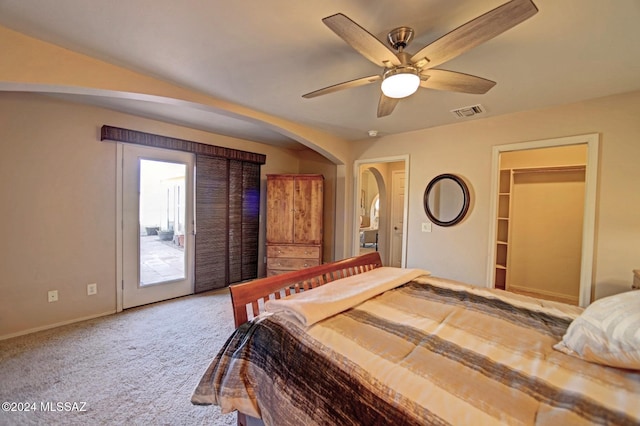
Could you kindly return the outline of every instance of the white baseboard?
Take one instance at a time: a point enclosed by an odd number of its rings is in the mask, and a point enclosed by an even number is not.
[[[115,314],[117,312],[114,310],[105,312],[98,314],[74,319],[56,323],[34,328],[29,329],[5,335],[0,336],[0,340],[4,340],[45,330],[46,330],[74,323],[92,319],[109,315]]]
[[[534,288],[521,286],[507,285],[507,290],[512,290],[515,292],[520,291],[528,293],[536,293],[541,295],[553,297],[565,300],[567,301],[564,303],[571,303],[577,305],[579,300],[578,296],[574,296],[555,292]]]

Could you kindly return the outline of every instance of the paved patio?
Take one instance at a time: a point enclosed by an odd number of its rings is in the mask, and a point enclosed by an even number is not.
[[[140,241],[140,257],[141,261],[140,274],[141,285],[150,285],[184,278],[184,268],[185,264],[184,255],[184,249],[177,246],[170,241],[161,241],[156,234],[149,236],[141,236]]]

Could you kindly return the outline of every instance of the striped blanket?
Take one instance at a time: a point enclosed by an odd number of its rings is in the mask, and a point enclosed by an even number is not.
[[[569,356],[551,348],[560,340],[571,321],[581,312],[580,308],[470,286],[433,277],[422,276],[306,328],[289,316],[280,314],[263,315],[237,329],[205,373],[192,398],[194,404],[219,404],[223,412],[235,410],[263,419],[266,425],[356,424],[369,425],[480,424],[635,424],[640,424],[640,373],[596,365]]]

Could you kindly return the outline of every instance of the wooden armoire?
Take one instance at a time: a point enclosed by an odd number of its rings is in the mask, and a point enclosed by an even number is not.
[[[290,271],[318,265],[322,262],[323,242],[323,200],[324,178],[319,174],[269,174],[267,178],[266,236],[267,250],[267,277]]]

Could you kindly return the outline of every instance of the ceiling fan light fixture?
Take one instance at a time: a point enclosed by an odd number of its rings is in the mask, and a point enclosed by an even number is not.
[[[400,66],[390,69],[385,72],[383,77],[383,81],[381,85],[381,89],[385,96],[392,98],[402,98],[407,97],[416,92],[420,84],[420,78],[418,74],[418,69],[412,66]]]

